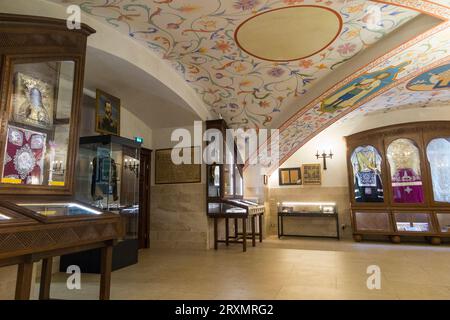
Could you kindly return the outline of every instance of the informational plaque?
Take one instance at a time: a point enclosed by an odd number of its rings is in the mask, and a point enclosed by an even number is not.
[[[183,152],[190,152],[190,163],[194,163],[194,154],[200,152],[200,148],[192,147],[191,148],[167,149],[157,150],[155,154],[155,184],[170,184],[193,183],[197,183],[201,182],[201,164],[175,164],[172,160],[172,150],[182,158],[183,158]]]

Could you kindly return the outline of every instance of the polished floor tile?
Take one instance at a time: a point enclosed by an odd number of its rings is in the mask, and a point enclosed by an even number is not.
[[[450,247],[446,245],[435,247],[424,244],[420,245],[394,245],[385,243],[298,239],[282,239],[270,238],[255,248],[250,247],[246,253],[241,252],[241,246],[220,247],[219,251],[209,250],[154,249],[141,251],[139,264],[114,272],[112,276],[111,299],[181,299],[186,300],[221,299],[259,299],[263,300],[282,299],[450,299],[450,276],[448,267],[450,262]],[[68,290],[66,286],[67,275],[63,273],[53,275],[52,290],[52,297],[66,299],[97,299],[99,275],[82,274],[82,290]],[[381,272],[380,279],[381,289],[368,290],[367,283],[369,266],[378,266]]]

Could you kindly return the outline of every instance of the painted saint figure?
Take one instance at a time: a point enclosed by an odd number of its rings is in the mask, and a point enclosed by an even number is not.
[[[322,101],[320,109],[322,113],[332,113],[337,110],[352,107],[360,101],[391,83],[396,79],[397,74],[403,70],[406,65],[410,63],[409,61],[403,63],[398,66],[390,67],[383,70],[363,75],[354,80],[333,94]]]

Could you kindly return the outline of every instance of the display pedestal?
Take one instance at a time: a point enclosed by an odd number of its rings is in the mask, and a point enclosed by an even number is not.
[[[68,267],[72,265],[76,265],[80,267],[82,273],[101,274],[101,249],[93,249],[95,250],[86,251],[63,256],[61,256],[60,263],[60,272],[66,272]],[[112,249],[112,272],[138,263],[138,252],[139,242],[135,239],[130,240],[119,241]]]

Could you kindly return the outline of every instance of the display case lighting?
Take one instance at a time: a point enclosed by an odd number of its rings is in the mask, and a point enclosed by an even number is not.
[[[11,218],[11,217],[1,214],[0,215],[0,220],[10,220]]]
[[[284,206],[295,206],[299,205],[310,206],[334,206],[337,204],[333,202],[282,202],[281,205]]]
[[[82,209],[89,212],[93,214],[97,214],[98,215],[102,214],[102,212],[74,203],[66,203],[68,204],[62,203],[32,203],[28,204],[24,203],[20,203],[19,206],[25,206],[23,207],[32,206],[43,206],[47,207],[54,206],[61,206],[74,207]]]

